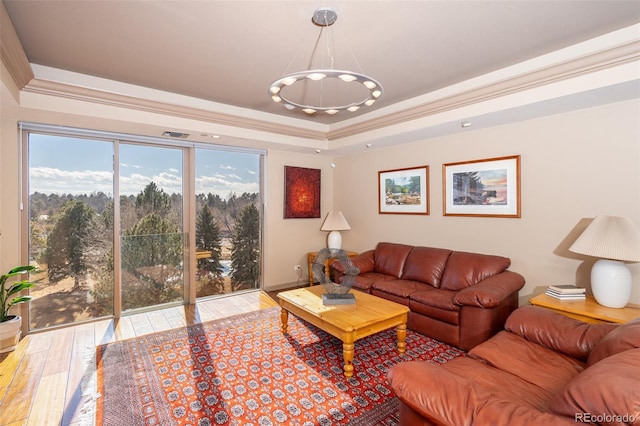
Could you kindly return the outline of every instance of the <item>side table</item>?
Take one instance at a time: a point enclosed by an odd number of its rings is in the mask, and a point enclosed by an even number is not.
[[[611,308],[603,306],[597,303],[593,297],[588,294],[584,300],[559,300],[543,293],[529,299],[529,303],[557,311],[565,315],[590,323],[625,323],[640,316],[640,305],[630,304],[623,308]]]
[[[308,262],[309,282],[309,286],[313,286],[314,281],[313,280],[313,272],[312,265],[313,267],[313,262],[319,251],[308,252]],[[330,271],[329,263],[335,259],[328,259],[325,262],[325,276],[329,277]],[[356,252],[345,250],[345,251],[351,259],[359,254]]]

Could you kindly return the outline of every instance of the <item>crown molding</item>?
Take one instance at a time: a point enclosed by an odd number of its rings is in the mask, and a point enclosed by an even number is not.
[[[440,95],[436,92],[424,96],[432,99],[416,104],[416,97],[411,105],[396,105],[396,111],[369,119],[365,116],[357,124],[348,124],[338,129],[325,131],[315,130],[287,124],[215,111],[205,108],[181,105],[174,103],[143,98],[37,78],[33,79],[22,89],[27,92],[64,98],[111,106],[184,118],[234,127],[314,140],[330,141],[360,134],[369,131],[409,122],[444,112],[569,79],[640,60],[640,40],[631,41],[550,65],[519,73],[507,78],[501,78],[491,83],[478,85],[472,88],[455,90],[455,86],[450,87],[447,95]]]
[[[312,130],[235,115],[217,112],[205,109],[146,99],[115,93],[108,92],[69,84],[34,78],[23,90],[30,93],[45,95],[135,110],[160,114],[229,126],[315,140],[326,140],[326,132]]]
[[[35,77],[19,39],[5,6],[0,0],[0,57],[5,66],[19,90],[23,88]]]
[[[452,95],[438,98],[411,108],[405,109],[357,124],[348,126],[328,132],[327,139],[330,141],[356,135],[365,132],[407,122],[470,105],[502,97],[511,94],[535,88],[639,60],[640,56],[640,41],[635,40],[630,42],[532,71],[456,93]]]

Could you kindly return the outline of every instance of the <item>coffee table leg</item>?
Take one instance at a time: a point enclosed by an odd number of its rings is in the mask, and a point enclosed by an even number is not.
[[[349,378],[353,376],[353,372],[354,368],[352,363],[354,358],[354,338],[352,334],[346,334],[343,341],[343,345],[344,373],[345,377]]]
[[[406,334],[406,324],[400,324],[397,328],[397,336],[398,342],[397,344],[399,353],[404,353],[406,348],[406,342],[405,344]]]
[[[281,319],[281,329],[283,334],[287,334],[288,322],[288,311],[283,307],[282,306],[280,315]]]

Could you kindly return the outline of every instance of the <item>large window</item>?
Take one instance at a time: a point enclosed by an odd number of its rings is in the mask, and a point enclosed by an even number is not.
[[[28,203],[24,216],[29,228],[29,261],[38,268],[30,278],[38,283],[31,291],[29,318],[30,329],[38,329],[173,304],[185,303],[197,297],[207,297],[261,287],[261,184],[263,152],[98,132],[24,123],[25,187]]]

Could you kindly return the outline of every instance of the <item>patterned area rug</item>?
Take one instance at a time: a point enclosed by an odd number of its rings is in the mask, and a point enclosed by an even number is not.
[[[386,381],[386,373],[391,366],[406,360],[418,360],[441,363],[463,355],[462,351],[407,329],[407,350],[402,356],[397,351],[395,330],[391,329],[358,341],[355,345],[354,376],[348,380],[343,376],[342,341],[289,314],[289,335],[282,335],[280,328],[280,308],[276,307],[247,314],[99,346],[96,353],[99,400],[97,401],[96,425],[192,425],[196,426],[219,425],[255,426],[282,425],[367,425],[396,425],[398,421],[398,403]]]

